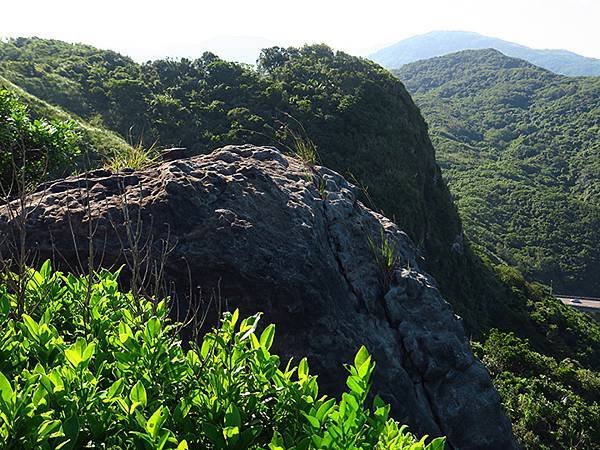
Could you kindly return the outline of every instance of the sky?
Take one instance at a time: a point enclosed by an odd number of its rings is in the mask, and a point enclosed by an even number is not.
[[[562,48],[587,56],[600,58],[600,0],[362,0],[301,0],[220,0],[216,1],[192,0],[51,0],[0,0],[0,37],[36,36],[90,44],[103,49],[113,49],[141,61],[162,57],[198,56],[205,50],[211,50],[229,59],[241,59],[256,48],[274,45],[284,46],[320,42],[355,55],[364,55],[405,38],[435,30],[453,30],[472,31],[537,48]]]

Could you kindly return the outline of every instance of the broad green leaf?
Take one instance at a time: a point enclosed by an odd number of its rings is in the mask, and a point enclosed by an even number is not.
[[[207,357],[213,348],[215,344],[215,340],[210,336],[206,336],[203,341],[200,352],[200,356],[204,359]]]
[[[149,319],[145,327],[146,333],[150,338],[156,338],[159,334],[161,330],[161,324],[159,319],[155,317],[151,317],[153,318]]]
[[[48,378],[51,382],[53,386],[49,392],[54,393],[56,393],[64,390],[64,381],[59,369],[54,369],[48,374]]]
[[[324,439],[320,436],[316,434],[312,434],[311,438],[313,443],[314,443],[315,448],[321,449],[322,448],[329,448],[325,445],[323,445]]]
[[[114,382],[108,390],[106,396],[104,400],[106,402],[121,394],[123,390],[123,385],[124,381],[122,377]]]
[[[46,260],[42,265],[39,271],[40,275],[42,275],[43,278],[47,280],[51,277],[52,273],[52,269],[51,262],[50,260]]]
[[[82,362],[87,363],[91,359],[95,352],[96,344],[93,342],[86,346],[82,356]]]
[[[58,420],[45,420],[39,425],[37,432],[37,439],[39,443],[44,440],[55,431],[59,429],[62,423]]]
[[[308,421],[313,428],[319,429],[321,425],[320,424],[319,420],[315,417],[308,414],[304,412],[302,412],[302,413]]]
[[[386,405],[382,398],[378,395],[375,395],[374,399],[373,400],[373,407],[376,409],[381,407],[385,407]]]
[[[268,350],[271,348],[274,339],[275,331],[275,326],[276,325],[272,324],[268,326],[267,326],[265,330],[263,332],[260,337],[260,342],[261,346]]]
[[[445,441],[447,440],[443,437],[438,437],[430,442],[426,447],[427,450],[444,450],[445,446]]]
[[[346,393],[342,394],[343,399],[346,404],[346,407],[349,408],[349,411],[354,412],[358,411],[360,408],[360,406],[357,400],[354,396],[353,396]]]
[[[352,392],[357,394],[361,397],[365,391],[365,390],[362,384],[362,380],[359,378],[355,376],[349,376],[346,383],[348,387]]]
[[[261,348],[261,344],[259,340],[254,333],[250,335],[252,349],[255,350]],[[267,350],[263,348],[263,352],[258,353],[258,355],[262,355],[266,353],[268,351]]]
[[[271,440],[271,445],[277,446],[275,447],[270,447],[270,450],[275,450],[280,448],[283,449],[284,441],[282,435],[277,431],[275,431]]]
[[[239,309],[235,309],[235,310],[232,315],[230,321],[231,326],[234,327],[238,320],[239,316]]]
[[[87,344],[83,338],[79,338],[77,341],[64,351],[65,356],[70,363],[77,369],[83,361],[84,355],[85,349],[86,351]]]
[[[169,439],[171,435],[171,433],[169,430],[165,430],[165,431],[161,436],[156,446],[156,450],[162,450]]]
[[[133,414],[136,421],[141,428],[145,430],[147,425],[147,421],[145,417],[140,411],[134,409],[141,404],[138,402],[134,402],[132,406],[132,410],[131,413]],[[149,442],[154,441],[151,438]]]
[[[163,424],[168,416],[168,410],[165,406],[161,406],[156,410],[148,420],[146,424],[146,431],[155,439],[157,438],[160,430]]]
[[[362,366],[364,362],[371,358],[365,346],[361,346],[355,357],[354,362],[354,364],[357,369]]]
[[[145,407],[147,402],[147,396],[145,388],[142,382],[138,381],[133,387],[129,395],[130,400],[134,403],[137,403],[143,407]]]
[[[308,376],[309,372],[307,358],[303,358],[300,362],[298,366],[298,378],[301,380],[305,380]]]
[[[372,366],[371,360],[371,356],[368,356],[366,360],[359,366],[357,368],[358,376],[363,379],[370,375]]]
[[[316,413],[316,418],[321,422],[325,419],[327,415],[333,407],[335,403],[335,399],[331,398],[322,404],[319,408]]]
[[[1,371],[0,374],[0,397],[4,402],[8,404],[11,400],[14,392],[10,382]]]
[[[115,400],[116,402],[124,413],[126,414],[130,414],[130,407],[127,403],[125,399],[121,397],[115,397]]]
[[[33,338],[37,341],[39,333],[39,326],[37,322],[32,319],[29,315],[25,314],[22,315],[23,322],[32,337]]]
[[[34,393],[31,400],[32,404],[36,407],[38,407],[47,403],[46,401],[46,397],[48,393],[44,386],[40,383]]]
[[[121,343],[126,343],[128,339],[133,338],[133,334],[131,328],[126,323],[122,322],[120,322],[118,327],[119,339]]]
[[[241,417],[240,412],[236,405],[231,404],[227,410],[225,417],[225,425],[228,427],[241,427],[242,423],[241,422]]]

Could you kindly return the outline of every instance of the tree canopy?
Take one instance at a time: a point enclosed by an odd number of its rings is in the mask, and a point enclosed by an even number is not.
[[[428,122],[439,162],[459,209],[467,233],[474,244],[483,252],[518,268],[531,278],[553,285],[556,292],[591,296],[600,294],[600,141],[600,77],[571,77],[559,76],[520,60],[509,58],[494,50],[462,52],[408,65],[395,72],[413,94]]]

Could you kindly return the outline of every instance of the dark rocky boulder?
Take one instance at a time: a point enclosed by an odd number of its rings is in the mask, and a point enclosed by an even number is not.
[[[460,320],[441,296],[434,280],[420,269],[418,252],[412,242],[395,224],[359,203],[354,187],[336,173],[322,166],[309,167],[269,147],[229,146],[207,155],[164,163],[147,171],[110,173],[103,170],[54,182],[40,188],[27,202],[27,244],[39,259],[52,258],[66,267],[85,269],[89,250],[97,264],[127,264],[130,268],[140,260],[157,262],[137,272],[150,273],[165,260],[163,279],[177,287],[175,297],[183,303],[190,285],[192,295],[200,286],[207,297],[218,292],[217,301],[208,304],[207,324],[214,325],[213,309],[238,307],[246,314],[263,310],[266,322],[278,324],[278,352],[285,358],[306,355],[324,390],[335,395],[343,389],[343,363],[349,362],[360,345],[365,344],[377,362],[373,389],[392,404],[394,416],[418,434],[447,435],[450,446],[462,449],[514,449],[512,431],[486,369],[472,354]],[[1,248],[5,259],[13,237],[19,232],[16,204],[0,206],[0,231],[5,238]],[[393,269],[376,260],[382,242],[395,252]],[[130,282],[141,287],[144,276],[130,277]]]

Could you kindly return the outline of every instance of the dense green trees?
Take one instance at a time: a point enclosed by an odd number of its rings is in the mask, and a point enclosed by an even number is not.
[[[33,187],[36,183],[86,169],[95,168],[112,155],[121,153],[131,148],[122,138],[104,128],[95,126],[32,95],[0,76],[0,181],[2,197],[18,192],[22,187]]]
[[[480,250],[518,268],[531,277],[553,285],[557,292],[592,295],[600,293],[600,141],[600,77],[572,78],[556,75],[520,60],[509,58],[494,50],[462,52],[405,66],[396,73],[413,94],[428,121],[438,160],[458,205],[468,235]]]
[[[483,345],[475,345],[476,352],[490,371],[495,385],[503,399],[505,408],[513,424],[514,431],[523,446],[528,449],[592,449],[600,440],[600,377],[598,373],[581,367],[577,361],[568,359],[557,360],[534,351],[526,341],[518,338],[511,333],[506,334],[494,330]]]
[[[516,269],[505,265],[499,265],[494,267],[502,286],[511,292],[504,292],[505,298],[513,298],[510,307],[516,313],[508,319],[518,326],[489,330],[480,342],[472,342],[473,351],[487,367],[513,425],[513,430],[521,446],[527,450],[550,449],[592,449],[599,439],[600,423],[600,323],[588,316],[566,306],[548,294],[547,287],[526,281]],[[520,318],[530,317],[530,323],[522,322]]]

